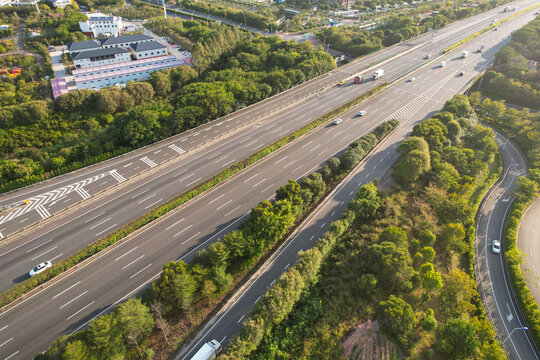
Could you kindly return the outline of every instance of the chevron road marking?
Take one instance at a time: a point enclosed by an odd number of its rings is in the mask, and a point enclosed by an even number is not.
[[[43,219],[47,218],[51,216],[49,212],[41,205],[35,208],[36,210],[42,218]]]
[[[75,191],[85,200],[91,197],[88,192],[81,187],[78,187]]]
[[[118,173],[117,170],[111,170],[110,173],[111,176],[113,177],[120,183],[126,180],[123,176]]]

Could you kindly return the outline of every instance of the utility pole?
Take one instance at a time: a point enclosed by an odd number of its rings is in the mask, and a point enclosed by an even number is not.
[[[164,19],[167,19],[166,8],[165,4],[165,0],[161,0],[163,5],[164,17]]]
[[[37,10],[40,15],[41,15],[41,14],[38,4],[38,0],[34,0],[35,2],[34,1]]]

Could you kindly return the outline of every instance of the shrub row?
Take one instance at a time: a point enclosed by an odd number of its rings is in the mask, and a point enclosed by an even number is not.
[[[330,119],[345,111],[386,87],[389,83],[382,83],[359,97],[323,115],[300,129],[253,154],[247,158],[230,166],[202,183],[163,204],[158,206],[120,229],[109,234],[56,264],[47,271],[28,279],[8,290],[0,294],[0,306],[3,307],[33,289],[92,256],[104,249],[114,244],[139,229],[204,192],[259,160],[296,139],[302,135],[326,122]],[[387,126],[391,126],[394,122],[387,122]]]

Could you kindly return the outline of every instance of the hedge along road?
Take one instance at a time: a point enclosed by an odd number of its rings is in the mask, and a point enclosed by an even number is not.
[[[367,133],[384,119],[397,118],[404,124],[392,136],[402,136],[372,156],[368,161],[369,167],[363,176],[379,176],[398,158],[393,150],[417,121],[440,109],[444,101],[450,98],[489,63],[500,46],[496,37],[507,35],[514,29],[522,26],[531,17],[523,16],[509,22],[503,26],[498,34],[490,33],[472,42],[470,46],[477,46],[483,40],[488,50],[482,54],[472,54],[467,59],[452,61],[460,50],[444,56],[448,66],[442,69],[426,66],[415,73],[417,80],[412,83],[401,81],[361,105],[369,112],[363,117],[353,117],[358,108],[342,115],[343,121],[339,126],[326,126],[312,132],[239,174],[221,186],[196,199],[164,219],[151,224],[147,229],[49,287],[28,298],[0,315],[0,345],[0,354],[13,359],[32,357],[37,351],[44,350],[60,335],[74,331],[84,326],[94,317],[108,310],[111,306],[136,293],[159,274],[163,264],[173,259],[190,260],[196,250],[206,246],[237,226],[259,200],[270,197],[276,189],[290,178],[297,178],[309,173],[326,159],[341,150],[351,141]],[[465,71],[466,76],[456,77],[458,71]],[[326,220],[316,225],[324,230]]]
[[[256,150],[317,117],[326,110],[340,105],[357,96],[359,89],[366,91],[381,81],[370,82],[360,85],[350,85],[342,87],[332,87],[338,81],[355,73],[355,66],[361,68],[370,65],[361,62],[339,69],[314,81],[314,85],[299,89],[301,94],[316,93],[303,101],[281,112],[252,123],[242,131],[217,141],[207,143],[206,147],[190,150],[190,141],[196,147],[196,140],[190,140],[197,136],[203,142],[214,137],[223,128],[238,126],[245,121],[235,114],[188,134],[173,144],[166,141],[143,150],[138,159],[130,155],[104,164],[110,172],[111,165],[121,170],[114,173],[128,179],[127,171],[139,171],[141,166],[151,167],[152,163],[159,164],[158,157],[177,152],[174,147],[187,151],[181,155],[179,161],[168,162],[162,166],[154,166],[147,176],[123,182],[121,187],[90,202],[85,206],[72,210],[62,217],[54,218],[39,228],[25,232],[20,238],[4,246],[0,255],[0,290],[4,290],[27,278],[26,272],[37,263],[47,260],[55,262],[72,254],[97,239],[146,213],[152,208],[182,192]],[[491,18],[497,16],[497,10],[462,21],[458,29],[455,24],[437,36],[435,43],[423,37],[405,45],[396,46],[392,51],[401,51],[405,48],[411,48],[401,58],[385,60],[385,80],[389,80],[423,63],[425,53],[435,54],[456,40],[458,36],[466,37],[468,33],[488,25]],[[51,213],[54,206],[66,206],[73,198],[68,195],[80,197],[80,187],[63,198],[53,200],[46,210]],[[265,114],[264,102],[244,110],[256,117]],[[103,178],[84,186],[84,193],[92,195],[93,186],[98,186],[108,179]],[[291,102],[284,96],[279,105],[285,106]],[[330,86],[320,94],[316,91],[323,86]],[[119,181],[112,174],[108,180]],[[296,90],[292,90],[289,94],[296,96]],[[370,57],[369,61],[374,62],[377,58]],[[368,69],[367,76],[373,71]],[[413,82],[412,87],[419,86]],[[470,23],[471,27],[463,26]]]

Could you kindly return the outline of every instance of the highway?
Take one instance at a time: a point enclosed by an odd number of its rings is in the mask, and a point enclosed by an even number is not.
[[[521,267],[529,289],[538,304],[540,301],[540,288],[538,285],[538,280],[540,272],[536,259],[540,258],[540,200],[538,197],[531,206],[525,210],[524,214],[519,226],[518,233],[517,245],[524,255],[524,262]]]
[[[3,195],[0,199],[2,205],[33,198],[31,203],[12,210],[0,218],[0,232],[5,238],[0,244],[0,292],[28,278],[27,272],[38,263],[48,260],[54,263],[139,217],[161,203],[190,188],[194,185],[309,122],[329,110],[349,101],[383,81],[391,80],[424,63],[424,54],[437,54],[454,42],[488,25],[494,19],[509,14],[496,10],[454,24],[442,30],[431,39],[431,34],[384,50],[360,61],[340,68],[286,92],[185,133],[109,161],[14,192]],[[404,104],[413,107],[421,94],[433,92],[422,80],[405,84],[406,96],[390,88],[383,93],[393,104],[372,107],[390,114]],[[349,84],[342,87],[334,86],[341,80],[359,72],[363,68],[368,77],[379,66],[385,69],[384,79],[375,81],[366,81],[360,85]],[[8,235],[45,217],[44,221],[12,236]],[[355,134],[351,133],[338,144],[341,148]],[[436,77],[449,70],[433,68]],[[525,7],[533,1],[521,1],[518,6]],[[469,74],[455,82],[464,81],[470,78]],[[243,211],[239,207],[231,216]],[[476,49],[473,45],[467,45],[468,50]],[[316,158],[319,163],[326,157]]]
[[[289,266],[295,263],[297,254],[312,247],[317,239],[325,233],[332,221],[339,219],[341,214],[360,186],[384,176],[398,157],[394,150],[407,135],[413,125],[428,117],[442,108],[442,99],[461,91],[453,79],[442,79],[443,84],[437,83],[433,92],[428,91],[429,99],[415,107],[399,119],[406,122],[401,124],[399,129],[383,142],[374,154],[365,160],[336,190],[325,203],[320,206],[261,268],[215,316],[196,337],[179,352],[176,359],[188,360],[204,343],[213,339],[227,343],[239,330],[242,324],[258,301]],[[490,240],[483,235],[486,219],[493,212],[493,217],[489,225],[489,234],[501,232],[506,209],[515,178],[526,173],[523,160],[515,147],[497,137],[507,167],[512,164],[498,188],[489,194],[477,224],[477,240],[482,246],[476,250],[481,263],[487,257],[495,255],[482,251]],[[491,319],[495,319],[498,333],[502,342],[513,328],[522,326],[516,315],[514,300],[507,291],[505,279],[502,270],[502,261],[502,257],[491,258],[489,266],[491,277],[495,282],[496,296],[500,304],[506,304],[502,310],[490,306]],[[512,341],[505,342],[505,350],[511,359],[537,359],[531,345],[522,332],[514,331]],[[507,305],[511,304],[513,319],[509,325],[504,324],[503,328],[499,328],[502,322],[501,313],[505,318]],[[487,59],[492,58],[500,45],[487,51]],[[501,39],[507,34],[508,28],[501,28]],[[451,59],[461,51],[458,49],[447,57]],[[495,204],[492,199],[505,208],[492,208]],[[469,65],[462,69],[467,73],[472,70]],[[473,66],[480,70],[483,66],[481,62]],[[422,72],[415,74],[419,81]],[[488,44],[490,40],[481,40]],[[501,198],[503,191],[506,197]],[[494,34],[486,34],[492,38]],[[487,268],[483,273],[488,274]],[[490,298],[495,300],[495,295]]]
[[[475,252],[476,256],[475,269],[480,291],[487,314],[492,321],[510,359],[538,359],[539,357],[531,336],[528,331],[522,329],[526,327],[519,310],[519,305],[512,292],[510,280],[506,272],[503,253],[497,255],[491,251],[492,240],[500,240],[502,245],[506,220],[512,205],[513,199],[512,194],[516,186],[515,180],[520,176],[527,175],[527,163],[515,145],[497,133],[496,140],[500,148],[504,163],[503,174],[500,180],[486,195],[477,215]]]
[[[260,200],[272,197],[276,188],[291,178],[299,178],[319,167],[326,159],[339,152],[350,142],[365,134],[386,119],[397,118],[402,121],[401,128],[364,164],[364,169],[352,183],[352,187],[338,193],[343,199],[337,204],[344,205],[361,183],[382,175],[396,159],[395,147],[410,131],[415,123],[440,109],[444,102],[458,92],[491,62],[495,53],[508,38],[511,31],[521,27],[534,17],[529,13],[503,24],[497,33],[490,31],[467,44],[464,49],[473,50],[484,44],[487,50],[482,54],[472,54],[465,59],[458,59],[462,49],[457,49],[437,61],[445,60],[447,64],[443,69],[430,64],[413,73],[417,81],[411,82],[401,80],[355,109],[342,115],[343,121],[339,126],[324,126],[312,132],[240,173],[222,185],[193,200],[109,251],[100,254],[91,262],[71,272],[65,277],[4,311],[0,316],[0,358],[25,359],[48,348],[52,342],[62,334],[70,333],[85,326],[92,318],[107,311],[114,305],[139,291],[159,274],[163,264],[173,259],[190,260],[195,252],[236,227]],[[267,126],[264,131],[267,136],[286,130],[278,124],[257,123],[236,140],[236,148],[252,150],[257,144],[253,134]],[[141,202],[138,206],[143,207],[159,199],[158,195],[142,201],[153,193],[140,188],[126,196],[135,198],[122,207],[112,198],[108,198],[112,208],[123,214],[136,210],[135,202]],[[281,254],[292,257],[278,270],[282,271],[300,249],[305,248],[316,239],[314,233],[312,238],[298,238]],[[177,175],[182,169],[169,170],[145,178],[146,182],[154,177],[172,192],[176,190],[167,174]],[[104,214],[95,219],[86,218],[87,223],[94,227],[93,232],[101,231],[108,226],[107,221],[100,225],[110,215]],[[308,227],[312,231],[324,231],[330,220],[339,216],[340,208],[336,208],[330,217]],[[297,115],[288,117],[285,123],[305,121],[298,104],[291,109]],[[218,164],[217,160],[226,155],[215,155],[220,149],[213,145],[213,153],[202,158],[208,163]],[[339,91],[343,101],[353,89],[352,85],[341,88],[331,87],[328,91]],[[74,227],[65,234],[74,242],[86,233],[73,234],[78,230]],[[329,98],[323,94],[316,94],[317,106]],[[368,112],[364,117],[353,116],[361,108]],[[51,241],[43,244],[39,251],[44,251]],[[417,57],[425,53],[425,49],[419,49]],[[191,182],[201,175],[191,175]],[[461,71],[465,71],[465,76],[456,76]],[[269,282],[259,285],[265,289]],[[177,178],[189,175],[183,172]],[[425,47],[436,46],[430,42]],[[213,155],[212,162],[206,158]],[[470,22],[479,22],[473,17]],[[247,301],[254,303],[255,297]]]

